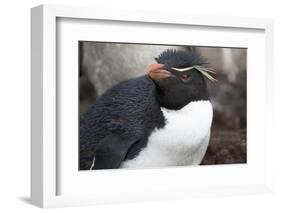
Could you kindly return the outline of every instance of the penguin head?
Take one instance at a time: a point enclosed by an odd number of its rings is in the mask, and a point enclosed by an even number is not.
[[[157,98],[161,106],[170,109],[179,109],[183,107],[189,103],[193,101],[204,100],[208,100],[208,97],[206,81],[206,75],[212,78],[212,76],[207,73],[207,75],[204,71],[208,70],[208,65],[205,59],[198,54],[197,52],[193,51],[188,52],[168,49],[162,53],[155,59],[158,64],[149,65],[148,72],[149,77],[153,80],[156,86],[157,90]]]

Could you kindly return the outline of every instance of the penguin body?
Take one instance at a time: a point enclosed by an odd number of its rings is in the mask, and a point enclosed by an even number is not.
[[[119,168],[121,161],[135,157],[141,149],[146,146],[148,137],[155,128],[162,128],[165,124],[165,118],[156,99],[155,91],[156,89],[155,85],[148,76],[144,76],[122,82],[109,90],[103,95],[97,99],[95,103],[85,115],[80,124],[79,141],[79,169],[82,170],[96,169]]]
[[[149,68],[148,75],[125,81],[108,90],[105,94],[98,98],[95,103],[80,123],[79,146],[79,170],[125,168],[170,166],[191,165],[200,164],[208,145],[212,120],[212,106],[209,100],[205,79],[202,74],[194,69],[184,72],[174,71],[174,67],[180,68],[189,67],[195,65],[205,65],[205,60],[195,52],[186,52],[167,50],[161,54],[156,58],[157,64]]]
[[[154,130],[148,138],[147,146],[142,149],[134,159],[128,159],[122,163],[121,168],[137,168],[154,167],[171,166],[194,165],[199,165],[204,156],[209,143],[210,131],[212,120],[212,106],[209,100],[204,101],[198,101],[192,102],[179,110],[170,110],[165,108],[161,108],[165,118],[166,122],[164,127],[160,129],[156,128]]]

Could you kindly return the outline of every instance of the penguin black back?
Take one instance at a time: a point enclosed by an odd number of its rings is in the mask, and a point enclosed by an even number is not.
[[[80,170],[85,170],[89,169],[93,160],[93,157],[101,142],[107,135],[118,135],[121,141],[130,141],[129,146],[126,153],[125,159],[130,158],[129,159],[136,155],[140,148],[145,146],[147,141],[146,139],[155,127],[160,128],[164,126],[164,118],[157,101],[155,93],[156,91],[155,85],[151,79],[147,76],[144,76],[125,81],[111,88],[103,95],[97,99],[95,103],[85,115],[80,124],[79,141],[79,156],[80,154],[79,167]]]

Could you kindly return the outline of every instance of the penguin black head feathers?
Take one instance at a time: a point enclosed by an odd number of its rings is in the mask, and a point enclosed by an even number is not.
[[[209,100],[207,91],[206,78],[213,79],[211,75],[208,74],[208,72],[213,72],[208,70],[208,64],[206,60],[198,53],[194,51],[186,52],[169,49],[161,53],[155,60],[159,63],[152,66],[151,65],[148,74],[153,81],[156,85],[157,89],[157,98],[161,106],[166,108],[175,110],[180,109],[192,101]]]
[[[208,64],[206,60],[207,59],[205,59],[195,51],[190,51],[188,52],[171,49],[167,49],[167,50],[163,52],[156,58],[154,59],[160,64],[165,64],[165,68],[172,68],[170,67],[182,68],[189,67],[195,65],[206,65]]]

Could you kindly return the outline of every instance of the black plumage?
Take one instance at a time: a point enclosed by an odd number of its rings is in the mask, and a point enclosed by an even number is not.
[[[90,110],[85,115],[80,125],[80,136],[79,140],[80,146],[80,160],[79,164],[80,170],[88,170],[91,166],[94,154],[103,153],[107,159],[100,163],[99,156],[96,156],[95,168],[106,168],[105,162],[112,159],[114,165],[107,165],[110,167],[119,167],[121,160],[133,158],[137,154],[141,147],[146,146],[147,138],[152,130],[156,127],[160,128],[164,126],[164,118],[159,105],[156,99],[155,90],[155,85],[151,79],[147,76],[144,76],[125,81],[113,87],[97,100]],[[109,149],[115,145],[117,146],[116,151]]]
[[[165,68],[168,69],[173,68],[171,67],[182,68],[189,67],[193,65],[201,65],[208,66],[208,63],[206,59],[202,57],[199,53],[194,50],[188,51],[183,51],[171,49],[167,49],[167,50],[163,52],[156,58],[154,59],[158,62],[156,63],[165,64]]]

